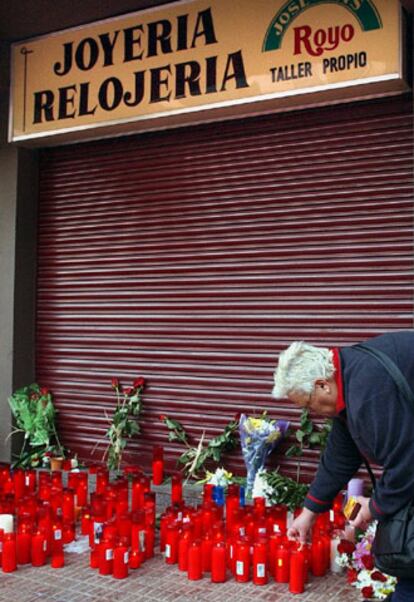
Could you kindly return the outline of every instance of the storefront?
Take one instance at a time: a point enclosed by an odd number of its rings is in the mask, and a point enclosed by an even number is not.
[[[167,443],[167,433],[158,416],[165,413],[181,421],[195,438],[216,434],[236,413],[267,410],[273,417],[297,420],[298,411],[269,397],[277,353],[296,338],[331,346],[352,343],[386,331],[413,328],[413,107],[408,70],[399,62],[412,54],[399,20],[398,2],[278,2],[256,49],[256,32],[244,37],[254,16],[246,1],[246,14],[235,15],[229,29],[241,36],[234,42],[226,36],[225,22],[230,16],[212,2],[209,10],[195,2],[181,3],[33,41],[52,60],[55,80],[45,84],[42,70],[30,84],[31,42],[14,47],[14,92],[26,85],[30,91],[15,101],[10,137],[15,144],[39,147],[39,188],[36,298],[35,379],[51,388],[60,414],[59,425],[65,445],[89,459],[92,446],[103,437],[114,400],[109,383],[114,376],[126,384],[141,375],[147,380],[141,436],[130,444],[131,460],[147,463],[153,443],[163,442],[175,458],[180,446]],[[316,455],[308,452],[304,471],[313,472]],[[140,60],[140,70],[131,70],[128,62]],[[256,68],[254,50],[266,64]],[[238,456],[229,464],[240,467]],[[262,0],[264,14],[270,3]]]

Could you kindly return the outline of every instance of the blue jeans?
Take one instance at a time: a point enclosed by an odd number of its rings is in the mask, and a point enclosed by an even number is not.
[[[414,602],[414,579],[399,579],[395,591],[392,596],[392,602]]]

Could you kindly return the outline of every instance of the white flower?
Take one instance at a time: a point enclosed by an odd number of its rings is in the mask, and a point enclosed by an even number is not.
[[[224,488],[228,486],[232,479],[232,473],[228,472],[222,467],[216,469],[215,473],[207,473],[208,478],[207,483],[212,485],[224,487]]]
[[[264,476],[267,471],[264,469],[257,471],[254,482],[252,494],[252,498],[260,497],[265,498],[267,504],[270,504],[270,499],[273,492],[273,488],[268,484]]]

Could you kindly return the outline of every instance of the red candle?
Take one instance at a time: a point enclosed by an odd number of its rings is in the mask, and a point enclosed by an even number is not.
[[[36,489],[37,483],[37,474],[35,470],[27,470],[25,473],[25,481],[26,491],[30,493],[34,493]]]
[[[80,473],[79,476],[78,483],[76,489],[76,505],[79,507],[85,507],[88,502],[88,473]]]
[[[84,535],[88,535],[90,531],[91,516],[90,513],[89,509],[84,509],[81,514],[81,534]]]
[[[153,484],[157,486],[162,484],[164,479],[164,459],[163,455],[164,451],[161,446],[155,446],[153,449],[153,459],[152,466],[153,480]]]
[[[174,504],[178,503],[179,505],[182,501],[182,475],[177,473],[172,475],[171,482],[171,503]]]
[[[44,565],[46,561],[47,543],[47,539],[44,530],[39,530],[34,533],[32,537],[31,548],[31,556],[32,566],[38,567]]]
[[[75,532],[76,526],[74,522],[70,522],[64,521],[63,524],[62,532],[63,542],[64,544],[71,543],[75,538]]]
[[[239,508],[239,486],[232,484],[229,485],[225,504],[226,508],[226,514],[227,528],[229,533],[231,533],[233,527],[234,521],[237,516],[237,512]]]
[[[131,527],[131,545],[134,550],[140,555],[140,564],[145,560],[146,552],[146,534],[144,520],[144,516],[142,512],[135,514]]]
[[[31,561],[31,534],[30,530],[27,526],[23,526],[19,528],[16,537],[16,556],[17,564],[29,564]]]
[[[74,522],[75,518],[74,490],[70,489],[65,489],[63,493],[62,507],[62,511],[63,519],[67,522]]]
[[[202,567],[201,548],[201,544],[199,540],[195,540],[190,544],[188,551],[188,568],[187,575],[189,580],[198,580],[202,578]]]
[[[202,510],[197,510],[197,512],[195,512],[191,518],[191,521],[193,525],[193,531],[194,539],[198,539],[202,536],[203,532],[203,514]]]
[[[138,549],[134,548],[132,548],[130,552],[129,559],[129,568],[132,569],[136,569],[140,567],[142,563],[142,555]]]
[[[99,568],[100,553],[99,546],[101,544],[94,544],[94,545],[90,550],[90,567],[95,569]]]
[[[277,549],[282,542],[282,537],[283,537],[281,533],[274,533],[269,536],[268,541],[268,563],[269,571],[273,578],[275,578],[276,558],[276,553]]]
[[[125,543],[129,546],[131,542],[131,538],[132,522],[131,516],[128,512],[128,514],[119,515],[116,521],[119,536],[125,539]]]
[[[256,518],[265,516],[266,508],[266,502],[264,497],[255,497],[254,500],[254,504],[253,511]]]
[[[173,564],[177,563],[178,559],[178,553],[179,531],[178,524],[175,522],[168,525],[166,534],[165,545],[165,559],[167,564]]]
[[[211,571],[211,558],[213,545],[213,541],[210,532],[207,532],[204,536],[201,543],[202,567],[202,572],[207,572]]]
[[[161,515],[160,522],[160,552],[165,552],[165,542],[168,525],[175,519],[171,510],[167,510],[166,512]]]
[[[327,570],[326,553],[326,547],[324,541],[320,538],[314,538],[312,542],[311,551],[311,570],[313,575],[319,577],[325,575]]]
[[[178,569],[181,571],[188,571],[188,552],[191,541],[191,528],[189,525],[185,525],[181,531],[178,545]]]
[[[103,494],[109,482],[109,471],[103,468],[98,468],[98,469],[96,473],[96,493],[101,494]]]
[[[103,538],[100,544],[99,549],[99,573],[102,575],[108,575],[112,574],[113,570],[114,546],[113,540],[110,538]]]
[[[205,483],[203,487],[203,506],[206,504],[211,504],[213,501],[213,496],[214,486],[213,484]]]
[[[104,522],[101,517],[95,517],[90,523],[89,543],[91,547],[100,543],[100,541],[102,534]]]
[[[118,579],[122,579],[127,577],[129,572],[129,552],[128,547],[125,542],[121,541],[115,546],[113,556],[113,577]]]
[[[25,476],[24,471],[20,469],[16,469],[13,474],[13,480],[15,500],[17,501],[25,495]]]
[[[133,512],[139,510],[143,507],[144,501],[144,485],[141,477],[137,477],[139,478],[134,479],[132,483],[132,489],[131,508]]]
[[[201,511],[202,521],[202,530],[203,534],[207,533],[212,527],[214,520],[214,518],[213,507],[211,503],[206,503],[203,507]]]
[[[271,511],[269,519],[269,524],[270,528],[269,531],[275,533],[285,533],[287,524],[287,512],[286,508],[279,506],[275,506]]]
[[[213,544],[211,559],[211,581],[215,583],[221,583],[226,581],[226,544],[222,541],[218,541]]]
[[[253,552],[253,583],[256,585],[265,585],[268,581],[267,558],[267,549],[266,540],[262,539],[254,543]]]
[[[146,526],[145,529],[145,537],[144,541],[145,549],[145,558],[148,559],[153,557],[154,556],[155,534],[155,527],[153,526]]]
[[[60,568],[64,567],[64,559],[63,540],[62,525],[57,522],[52,525],[52,535],[51,558],[51,564],[52,568]]]
[[[247,538],[241,538],[236,542],[235,549],[235,580],[238,582],[245,582],[249,581],[250,569],[250,544]]]
[[[267,522],[264,516],[259,518],[255,520],[254,537],[257,539],[266,538],[267,534]]]
[[[304,589],[305,571],[305,552],[299,549],[297,550],[292,550],[290,557],[290,566],[289,587],[289,591],[294,594],[298,594],[303,593]]]
[[[288,548],[285,544],[280,544],[276,550],[275,565],[275,578],[276,582],[283,583],[289,583],[289,562],[290,552]]]
[[[4,533],[3,538],[2,564],[2,570],[7,573],[15,571],[17,568],[16,545],[16,538],[14,533]]]
[[[51,479],[52,487],[54,487],[58,489],[62,489],[62,472],[60,471],[52,471],[51,475]],[[71,487],[71,484],[67,486]]]

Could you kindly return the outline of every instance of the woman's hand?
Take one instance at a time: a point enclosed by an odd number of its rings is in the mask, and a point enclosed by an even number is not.
[[[369,524],[373,519],[369,506],[370,498],[365,497],[361,496],[356,496],[355,499],[359,503],[361,507],[357,515],[353,521],[349,521],[352,526],[360,529],[365,530]]]
[[[300,543],[303,544],[309,539],[312,527],[316,519],[317,514],[313,512],[306,508],[304,508],[299,516],[295,519],[290,527],[287,532],[288,539],[299,539]]]

